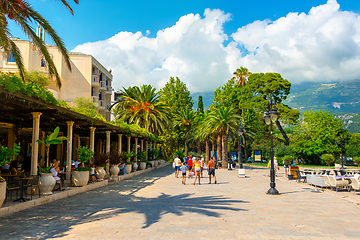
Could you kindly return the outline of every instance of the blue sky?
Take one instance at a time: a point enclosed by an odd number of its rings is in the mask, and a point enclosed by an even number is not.
[[[172,76],[179,76],[188,86],[192,92],[211,91],[226,82],[238,66],[247,66],[251,72],[263,72],[272,71],[281,73],[283,77],[294,83],[305,81],[336,81],[360,78],[358,70],[360,47],[359,41],[360,35],[359,25],[360,1],[348,0],[339,0],[267,1],[263,0],[243,1],[205,1],[201,0],[165,1],[108,1],[80,0],[79,6],[69,1],[74,10],[74,17],[59,1],[49,0],[29,0],[30,4],[49,21],[65,42],[68,49],[83,52],[95,56],[105,67],[113,69],[115,89],[127,85],[149,83],[160,88]],[[10,23],[10,29],[14,37],[26,38],[14,24]]]

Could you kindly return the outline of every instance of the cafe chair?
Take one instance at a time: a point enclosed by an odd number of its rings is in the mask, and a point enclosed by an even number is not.
[[[8,181],[6,187],[6,191],[5,204],[10,194],[10,200],[12,200],[12,194],[15,190],[16,194],[16,200],[18,197],[18,191],[21,190],[21,184],[17,181]]]
[[[336,188],[336,192],[337,192],[339,187],[345,188],[346,187],[350,184],[349,183],[347,180],[340,179],[336,179],[335,176],[331,175],[328,176],[328,177],[330,181],[330,183],[332,187]]]
[[[360,180],[358,178],[352,177],[354,178],[350,178],[351,182],[351,186],[353,190],[354,188],[354,192],[355,194],[357,190],[360,190]]]

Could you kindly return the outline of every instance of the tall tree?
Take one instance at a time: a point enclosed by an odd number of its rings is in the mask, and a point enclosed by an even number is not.
[[[188,133],[190,129],[194,123],[195,118],[195,114],[192,110],[188,109],[184,108],[186,109],[183,109],[175,116],[174,121],[176,126],[184,127],[185,131],[185,156],[189,155],[188,154],[188,145],[187,147],[188,139]]]
[[[116,116],[117,120],[126,121],[129,123],[133,123],[145,128],[151,132],[158,134],[163,131],[168,127],[170,123],[168,117],[169,107],[161,100],[159,95],[156,91],[156,88],[154,88],[150,85],[143,85],[140,87],[136,86],[125,89],[121,90],[121,97],[110,107],[113,108],[114,106],[114,115]]]
[[[68,54],[63,41],[57,34],[55,30],[51,26],[40,14],[31,7],[27,0],[0,0],[0,47],[9,55],[7,56],[13,55],[16,63],[19,69],[19,73],[24,81],[26,78],[26,74],[20,50],[11,38],[11,34],[8,28],[8,23],[11,19],[19,25],[35,46],[39,49],[47,64],[47,68],[50,75],[56,79],[58,87],[61,88],[61,83],[60,78],[54,63],[48,51],[44,42],[35,32],[31,25],[35,22],[36,23],[43,28],[53,41],[60,51],[67,66],[71,71],[71,67]],[[60,0],[69,10],[73,15],[73,10],[66,0]],[[78,4],[78,0],[73,1]]]
[[[227,154],[227,136],[230,131],[235,133],[237,129],[240,117],[240,116],[234,113],[234,108],[230,107],[219,106],[218,108],[212,108],[207,119],[205,124],[205,128],[208,128],[210,132],[218,133],[218,139],[222,139],[222,167],[226,169],[228,161]]]
[[[204,113],[204,109],[202,96],[200,95],[198,99],[198,105],[197,112],[200,113]]]

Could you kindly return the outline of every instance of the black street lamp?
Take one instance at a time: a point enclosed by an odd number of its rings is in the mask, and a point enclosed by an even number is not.
[[[230,163],[231,157],[231,153],[230,144],[229,147],[229,152],[228,157],[229,155],[228,162],[228,170],[233,170],[231,166],[231,161]],[[228,139],[229,143],[232,139],[231,132],[229,132]]]
[[[341,163],[341,169],[344,169],[343,162],[343,144],[341,136],[340,138],[340,143],[341,153],[340,157]],[[348,143],[345,142],[344,144],[346,145]],[[335,141],[336,145],[338,145],[337,141],[336,143]]]
[[[244,131],[242,127],[242,123],[240,119],[240,121],[239,128],[237,132],[240,138],[239,139],[240,150],[239,152],[240,154],[239,159],[239,163],[240,169],[243,169],[242,156],[242,145],[241,147],[242,143],[241,145],[242,141],[242,136],[244,133]]]
[[[273,140],[272,123],[277,121],[276,120],[278,119],[279,115],[275,106],[275,102],[271,95],[268,104],[268,109],[266,113],[265,114],[264,119],[267,125],[270,125],[271,141],[271,155],[270,174],[270,188],[267,192],[267,194],[275,195],[279,194],[278,190],[274,187],[276,186],[275,181],[275,176],[274,159]]]

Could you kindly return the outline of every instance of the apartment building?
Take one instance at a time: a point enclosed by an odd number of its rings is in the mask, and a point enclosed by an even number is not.
[[[111,73],[92,56],[81,53],[69,52],[72,71],[68,69],[58,48],[51,45],[47,45],[48,50],[55,64],[61,79],[62,87],[59,89],[54,79],[51,80],[48,88],[58,100],[64,100],[71,106],[76,97],[82,97],[91,98],[98,106],[97,112],[103,115],[106,120],[110,122],[111,116],[111,112],[108,110],[111,105],[112,83],[113,77]],[[41,54],[31,42],[18,39],[13,39],[20,50],[22,54],[25,68],[27,71],[31,71],[35,70],[47,73],[46,65]],[[0,71],[5,72],[17,72],[18,70],[15,60],[11,54],[4,56],[5,52],[0,52],[3,56],[0,60]]]

